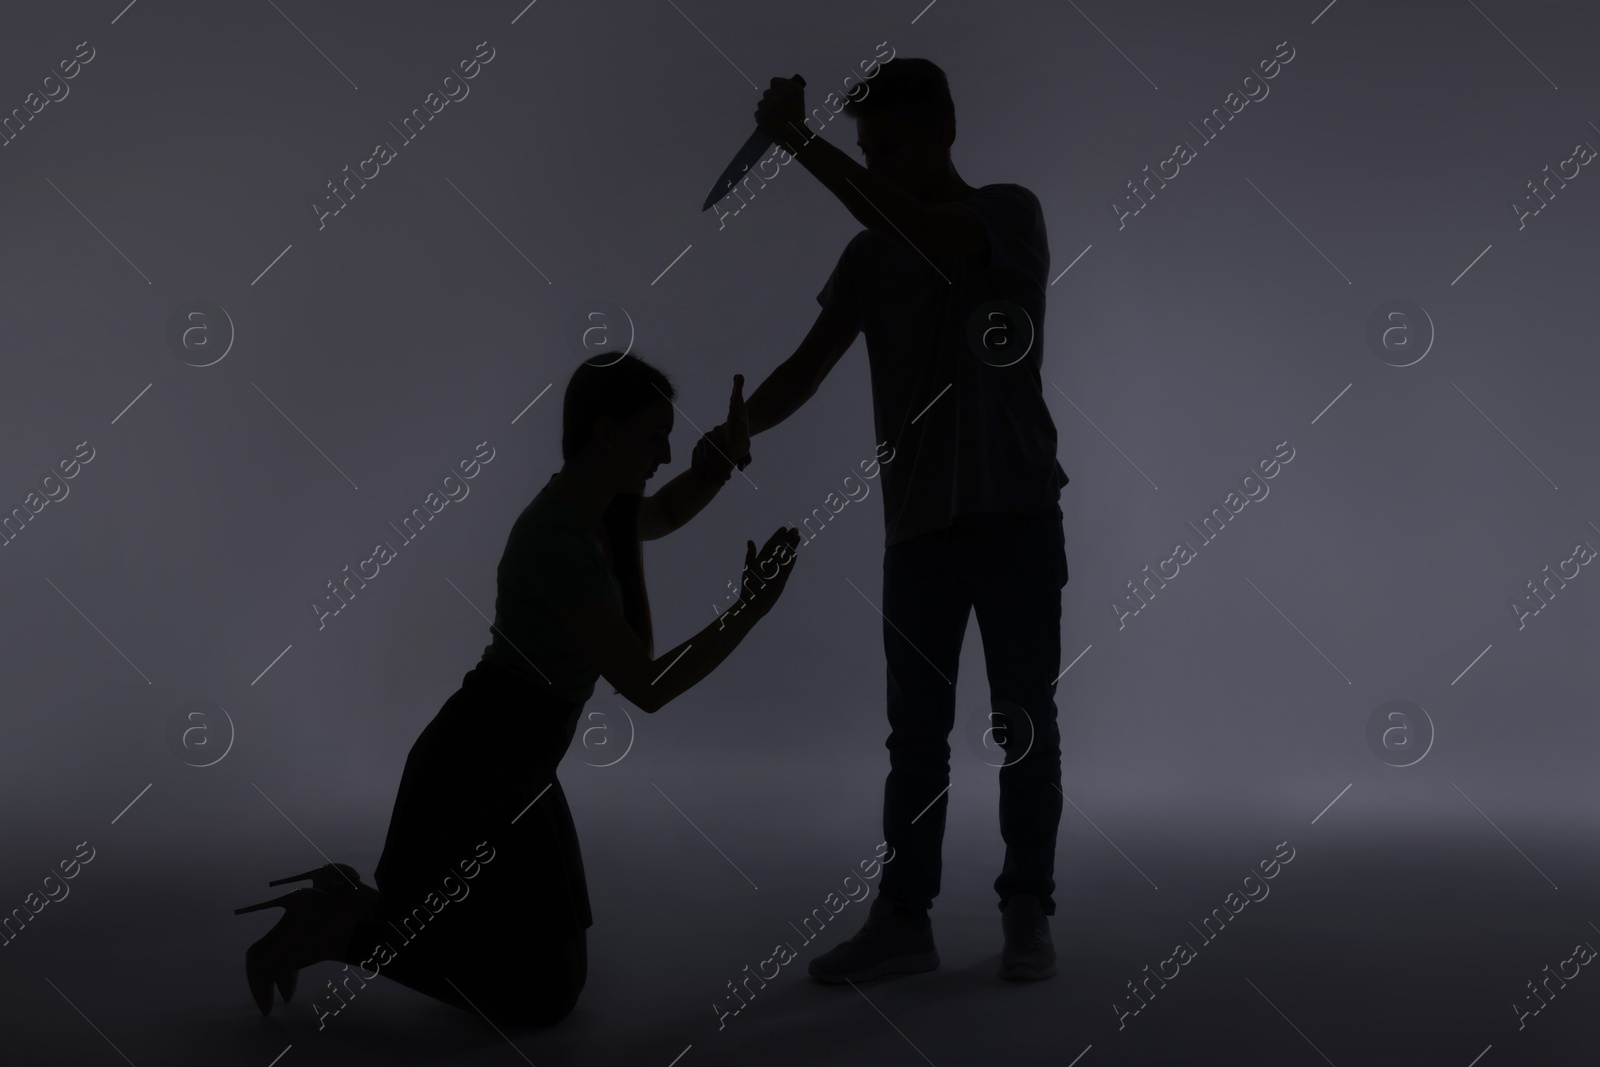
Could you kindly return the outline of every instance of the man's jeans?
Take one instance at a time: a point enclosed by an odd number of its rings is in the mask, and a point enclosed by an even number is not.
[[[1056,504],[1044,514],[960,516],[952,528],[911,538],[885,549],[883,580],[883,636],[887,663],[890,770],[885,783],[883,830],[894,860],[884,866],[879,894],[892,901],[926,911],[939,891],[950,762],[950,734],[955,723],[957,668],[969,612],[975,608],[983,646],[992,703],[963,710],[958,751],[969,753],[966,735],[990,728],[990,743],[981,758],[999,768],[1001,834],[1006,846],[1003,868],[994,885],[1002,906],[1014,894],[1036,894],[1046,915],[1054,914],[1054,853],[1061,810],[1059,733],[1053,692],[1060,669],[1061,591],[1068,577],[1061,509]],[[991,721],[991,710],[1005,717]]]

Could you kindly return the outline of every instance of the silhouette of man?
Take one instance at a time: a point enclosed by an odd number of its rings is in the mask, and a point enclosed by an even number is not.
[[[896,461],[882,468],[885,521],[883,603],[890,765],[884,792],[883,830],[893,855],[862,931],[810,964],[812,977],[832,983],[927,970],[939,966],[927,913],[939,890],[957,666],[968,615],[977,611],[993,707],[987,726],[1006,753],[999,773],[1004,865],[995,883],[1005,939],[1000,974],[1011,979],[1045,979],[1056,972],[1047,916],[1054,913],[1054,850],[1061,810],[1059,737],[1053,691],[1059,673],[1061,592],[1068,578],[1059,491],[1069,481],[1056,458],[1057,432],[1042,395],[1041,364],[1048,248],[1039,200],[1016,183],[970,187],[949,159],[956,127],[946,76],[934,63],[890,56],[842,99],[831,93],[813,115],[823,122],[841,109],[854,119],[865,168],[805,127],[803,87],[775,77],[756,111],[757,124],[833,193],[865,228],[849,242],[817,300],[823,309],[797,351],[766,378],[748,401],[750,435],[768,430],[803,406],[860,332],[866,333],[877,439],[894,445]]]

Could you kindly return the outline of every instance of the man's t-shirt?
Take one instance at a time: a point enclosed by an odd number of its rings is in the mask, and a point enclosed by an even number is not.
[[[620,613],[624,609],[621,589],[605,557],[603,547],[566,502],[546,487],[525,507],[514,524],[498,566],[493,637],[480,659],[504,666],[541,685],[560,698],[580,704],[591,698],[600,672],[582,655],[552,609],[591,601],[603,592],[610,597]]]
[[[1043,323],[1049,257],[1043,215],[1037,196],[1021,185],[1005,183],[986,185],[959,202],[983,221],[991,250],[987,266],[976,256],[945,255],[929,260],[899,239],[863,229],[849,242],[817,300],[823,307],[835,306],[866,335],[877,439],[894,447],[893,459],[881,464],[886,547],[916,535],[949,527],[957,516],[1002,513],[1032,514],[1054,510],[1068,479],[1056,458],[1057,432],[1042,393]],[[1020,318],[995,319],[984,306],[1000,300],[1022,309],[1032,324],[1032,346],[1022,358],[1027,324]],[[990,327],[1007,322],[1003,336]]]

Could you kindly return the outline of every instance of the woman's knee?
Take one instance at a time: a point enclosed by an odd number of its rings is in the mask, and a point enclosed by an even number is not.
[[[582,981],[553,986],[549,985],[530,986],[507,991],[508,996],[486,1013],[496,1023],[502,1025],[536,1027],[553,1025],[567,1018],[574,1009],[582,991]]]
[[[513,1026],[548,1026],[562,1021],[573,1011],[586,983],[587,973],[586,935],[581,932],[575,939],[565,942],[549,954],[551,965],[537,974],[525,975],[523,981],[502,984],[492,1017]]]

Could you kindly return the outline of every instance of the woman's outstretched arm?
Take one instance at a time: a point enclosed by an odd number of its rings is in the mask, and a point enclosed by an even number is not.
[[[706,506],[731,476],[734,462],[716,457],[713,449],[728,450],[714,441],[715,430],[701,438],[695,449],[695,458],[690,468],[682,472],[651,496],[642,499],[639,518],[639,536],[641,540],[659,539],[683,526]],[[712,458],[701,460],[703,453],[710,453]],[[722,474],[716,472],[724,467]]]
[[[748,459],[749,425],[742,393],[743,375],[735,375],[727,420],[700,438],[693,452],[690,469],[681,473],[652,496],[642,500],[639,522],[640,540],[653,540],[672,532],[684,525],[704,508],[731,476],[735,463],[742,458]]]
[[[556,608],[556,614],[580,651],[624,697],[648,713],[655,712],[705,678],[733,651],[759,620],[771,610],[785,586],[796,557],[800,533],[792,528],[779,528],[767,542],[758,558],[753,542],[748,542],[740,599],[693,637],[651,660],[637,634],[607,597],[598,596],[586,603]]]

